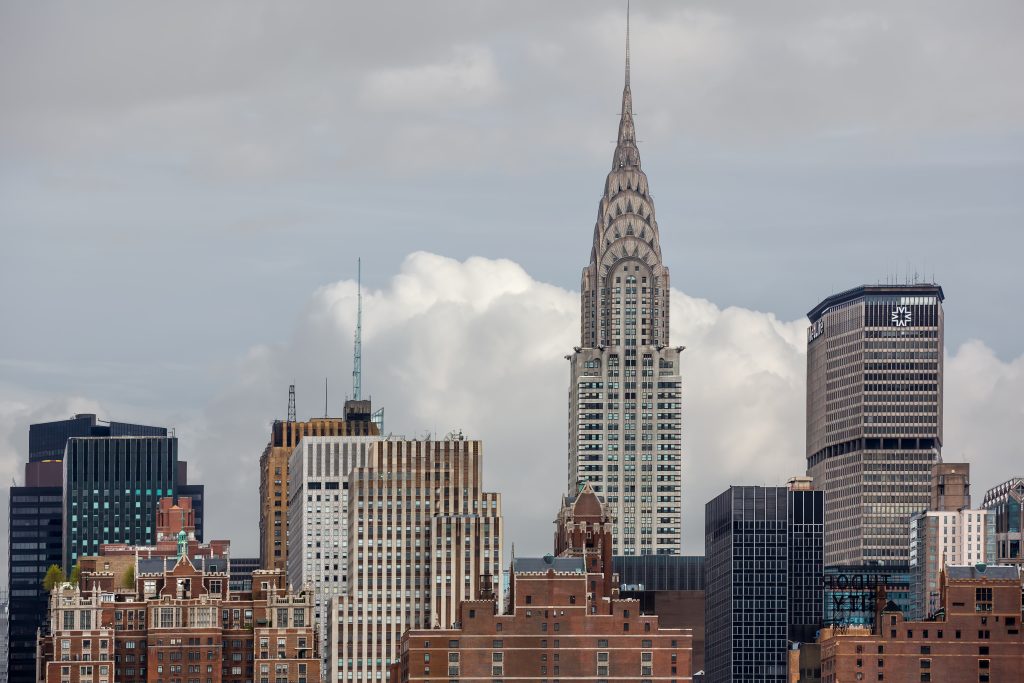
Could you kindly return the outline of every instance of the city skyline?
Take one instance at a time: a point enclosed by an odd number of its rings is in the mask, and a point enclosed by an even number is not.
[[[16,475],[27,451],[27,424],[92,411],[116,419],[175,425],[195,479],[221,485],[227,474],[249,468],[237,481],[211,493],[208,536],[237,538],[238,552],[253,556],[257,534],[247,518],[232,522],[229,511],[240,504],[252,515],[257,511],[254,456],[264,445],[267,422],[283,417],[288,383],[298,383],[300,416],[319,416],[324,374],[332,386],[347,388],[354,314],[355,283],[337,278],[353,273],[357,252],[368,256],[364,386],[379,405],[387,405],[391,430],[411,437],[458,427],[490,444],[486,485],[512,502],[538,487],[538,478],[559,479],[564,462],[564,353],[570,352],[578,328],[578,293],[566,288],[578,274],[579,245],[589,234],[592,206],[610,144],[607,144],[621,70],[621,8],[616,3],[597,9],[582,34],[600,38],[595,62],[573,65],[585,84],[573,83],[573,94],[546,93],[537,107],[545,114],[576,96],[608,116],[588,116],[578,136],[550,151],[552,140],[537,140],[536,152],[509,165],[493,146],[481,146],[503,170],[470,187],[487,200],[466,200],[466,175],[454,173],[456,189],[442,188],[413,169],[393,189],[427,188],[445,198],[455,226],[432,234],[436,217],[424,218],[422,236],[408,229],[439,206],[415,192],[396,211],[403,217],[357,214],[363,233],[329,213],[313,220],[283,218],[276,212],[295,198],[281,192],[266,224],[227,228],[253,216],[235,206],[219,206],[218,231],[212,233],[221,255],[236,242],[297,232],[331,238],[327,226],[337,230],[336,250],[284,251],[280,270],[270,266],[272,251],[256,253],[240,248],[236,265],[238,285],[228,286],[244,314],[217,320],[196,295],[226,285],[201,273],[211,264],[175,253],[188,270],[157,263],[156,274],[169,279],[174,272],[197,272],[197,285],[180,278],[181,287],[153,282],[149,302],[177,331],[153,337],[151,349],[138,344],[136,333],[115,324],[106,332],[97,312],[107,296],[121,291],[101,275],[88,281],[80,308],[91,312],[84,329],[77,310],[64,310],[66,328],[84,330],[71,342],[42,320],[42,329],[29,334],[16,324],[0,344],[0,400],[6,408],[0,425],[0,469],[6,482]],[[878,206],[867,216],[869,248],[850,247],[848,259],[826,277],[805,245],[783,258],[738,225],[744,221],[726,205],[730,189],[740,189],[744,183],[685,184],[710,168],[711,176],[742,167],[729,162],[731,147],[701,149],[695,140],[706,134],[710,140],[724,131],[679,103],[678,95],[666,96],[657,75],[666,66],[659,58],[672,41],[663,36],[652,42],[646,54],[637,42],[633,62],[641,85],[645,160],[661,192],[657,199],[667,261],[673,269],[678,289],[672,293],[672,341],[689,347],[682,361],[689,397],[685,400],[684,553],[700,547],[699,512],[712,493],[742,476],[777,485],[803,470],[803,353],[805,322],[799,314],[832,291],[885,279],[887,272],[904,271],[928,213],[914,214],[908,224],[905,205],[881,193]],[[948,304],[946,458],[970,460],[980,489],[998,485],[1014,454],[998,444],[1011,444],[1016,424],[1007,406],[1019,405],[1024,392],[1022,349],[1014,323],[1000,318],[998,310],[1012,310],[1008,274],[1013,241],[991,255],[991,264],[945,228],[919,270],[932,266],[951,299]],[[32,262],[45,226],[84,224],[117,255],[145,260],[148,251],[125,229],[148,205],[110,205],[110,227],[96,227],[90,210],[72,219],[33,210],[28,191],[3,213],[4,224],[26,226],[10,231],[16,261]],[[491,76],[512,93],[526,92],[522,78],[504,79],[508,62],[493,31],[483,52],[417,45],[428,74],[453,72],[463,100],[485,112],[507,97],[487,89]],[[540,195],[522,165],[558,174],[568,180],[555,194],[563,201],[548,222],[532,220],[519,241],[547,245],[537,257],[501,236],[508,226],[501,184],[515,195]],[[760,195],[788,181],[789,195],[780,205],[789,220],[800,214],[795,190],[808,177],[794,167],[822,160],[800,144],[792,155],[769,155],[763,146],[783,145],[791,134],[779,131],[778,121],[762,136],[743,178],[763,181],[773,173],[762,169],[779,160],[786,173],[754,194]],[[984,191],[967,181],[965,204],[942,204],[938,208],[961,208],[961,222],[970,222],[971,242],[1000,239],[1023,208],[1002,195],[1003,184]],[[108,200],[119,195],[102,185],[103,179],[134,192],[136,181],[155,193],[162,174],[121,185],[133,167],[128,155],[95,167],[91,156],[104,148],[102,142],[79,140],[58,158],[70,162],[66,177],[47,182],[97,181]],[[860,164],[883,168],[883,176],[915,185],[916,192],[944,185],[949,179],[924,181],[883,152],[886,135],[867,135],[868,144],[860,154],[833,138],[827,144],[847,165],[836,173],[845,181],[816,186],[816,197],[840,191]],[[541,506],[507,506],[508,540],[538,545],[547,543],[558,482],[540,482]],[[715,37],[715,13],[675,13],[653,3],[634,8],[634,32],[664,29]],[[433,93],[414,92],[422,100],[382,103],[374,86],[408,76],[409,67],[382,59],[383,67],[365,75],[362,105],[387,111],[433,111]],[[30,164],[32,158],[46,171],[55,160],[19,117],[47,103],[39,93],[11,115],[17,124],[4,139],[14,152],[11,163]],[[62,271],[43,280],[4,260],[3,288],[22,291],[22,282],[37,283],[30,297],[39,306],[74,308],[61,299],[70,289]],[[933,153],[941,161],[976,134],[947,122],[929,130],[940,141],[933,147],[917,136],[903,149],[914,163],[926,165]],[[955,160],[954,168],[964,173],[974,163],[991,171],[994,160],[1009,161],[1010,172],[999,184],[1019,171],[1019,145],[995,153],[991,140]],[[489,343],[460,342],[447,348],[452,329],[424,330],[422,315],[438,316],[469,336]],[[738,286],[728,272],[749,272],[751,253],[779,260]],[[817,207],[803,228],[775,233],[782,244],[813,238],[807,227],[829,207]],[[898,224],[914,226],[892,235],[893,245],[872,239],[887,208],[887,229]],[[21,304],[7,299],[2,305],[6,320],[36,321]],[[977,203],[991,192],[1010,203],[993,219]],[[444,414],[407,395],[413,386],[441,399]],[[674,137],[674,111],[685,114],[693,139]],[[550,36],[537,35],[537,59],[556,47]],[[269,297],[247,270],[263,273],[277,293]],[[843,239],[843,223],[824,221],[827,236]],[[990,286],[975,282],[965,264],[984,269]],[[848,210],[860,192],[841,193],[838,207]],[[333,414],[339,414],[345,389],[332,391]],[[19,194],[25,179],[6,184],[5,197]],[[64,254],[57,269],[82,275]],[[194,246],[204,238],[184,230],[182,244]],[[165,245],[166,228],[153,228],[154,245]],[[171,187],[187,188],[187,178],[171,173]],[[414,251],[428,246],[457,260]],[[493,406],[477,406],[482,393],[495,397]],[[431,359],[431,368],[412,368],[414,359]],[[314,196],[332,197],[337,187],[319,189]],[[534,382],[531,392],[519,392],[516,382]],[[302,183],[301,175],[287,175],[292,190]],[[185,221],[201,214],[201,208],[176,216]],[[496,223],[484,233],[485,208]],[[137,312],[137,294],[121,294]],[[192,305],[207,312],[198,317],[182,309]],[[268,177],[257,172],[252,187],[261,187]],[[71,135],[59,120],[49,130]],[[670,51],[672,65],[690,63]],[[738,249],[733,242],[749,239],[749,248]],[[165,380],[171,385],[166,393],[154,389]],[[700,262],[718,262],[720,274]],[[340,130],[329,129],[329,137],[341,140]],[[309,251],[334,252],[329,260]],[[384,199],[371,193],[371,205]]]

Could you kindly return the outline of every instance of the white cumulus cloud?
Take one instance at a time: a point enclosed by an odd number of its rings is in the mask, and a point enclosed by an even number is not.
[[[484,442],[486,487],[503,493],[508,538],[521,554],[550,551],[553,518],[567,482],[567,354],[579,341],[579,293],[537,281],[515,262],[476,257],[461,261],[421,251],[408,256],[384,289],[364,291],[364,393],[386,411],[386,430],[412,438],[458,429]],[[717,305],[673,290],[671,342],[684,346],[684,551],[703,553],[703,505],[732,483],[776,485],[804,471],[805,320],[783,321],[770,313]],[[348,387],[356,303],[356,282],[347,279],[316,290],[301,309],[285,342],[251,347],[232,366],[219,369],[223,390],[203,407],[166,406],[167,414],[176,416],[181,453],[190,463],[190,479],[207,484],[207,537],[231,538],[237,555],[256,554],[258,458],[268,437],[270,420],[284,416],[287,385],[297,383],[299,418],[324,414],[324,375],[330,376],[327,411],[337,416]],[[1024,356],[1006,363],[983,343],[976,340],[946,357],[946,459],[967,458],[973,466],[976,496],[1005,477],[1023,473],[1016,450],[1024,411]],[[25,442],[29,420],[60,418],[77,409],[56,397],[35,396],[14,406],[0,423],[0,472],[11,473],[25,456],[16,441]],[[121,405],[118,419],[132,419]],[[144,417],[156,422],[151,405]]]

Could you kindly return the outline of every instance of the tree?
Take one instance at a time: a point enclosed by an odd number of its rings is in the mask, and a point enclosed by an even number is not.
[[[71,584],[76,585],[79,583],[80,575],[80,566],[77,562],[73,567],[69,581]]]
[[[136,576],[135,567],[134,563],[129,566],[124,575],[122,582],[122,586],[126,588],[134,588]]]
[[[43,587],[47,592],[51,592],[55,586],[65,581],[65,575],[62,569],[59,565],[53,564],[48,569],[43,582]]]

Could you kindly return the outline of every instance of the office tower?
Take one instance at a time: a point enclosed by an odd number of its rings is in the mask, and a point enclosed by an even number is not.
[[[821,623],[824,493],[806,489],[800,481],[786,487],[733,486],[706,504],[705,669],[708,683],[773,682],[786,683],[790,642],[812,642]]]
[[[681,545],[681,404],[680,347],[669,347],[669,271],[662,261],[660,237],[646,175],[641,167],[633,120],[627,27],[626,68],[617,143],[600,203],[589,264],[583,271],[581,283],[581,342],[570,359],[568,492],[573,495],[585,481],[601,496],[614,527],[613,542],[615,555],[679,554]]]
[[[293,451],[288,464],[288,515],[287,564],[289,584],[293,591],[310,590],[314,598],[314,614],[321,639],[327,633],[324,624],[331,598],[341,595],[347,586],[347,565],[349,549],[348,501],[349,475],[353,468],[366,466],[368,449],[380,436],[366,434],[358,436],[303,437]],[[327,653],[326,643],[321,641],[321,651]]]
[[[56,460],[25,463],[25,486],[13,486],[10,491],[8,552],[9,564],[9,617],[7,663],[9,682],[14,683],[35,683],[35,669],[36,631],[45,622],[48,598],[42,584],[48,568],[52,565],[62,565],[62,508],[61,463]]]
[[[1024,478],[1013,478],[987,491],[981,507],[992,512],[995,517],[995,555],[997,563],[1024,566],[1024,516]]]
[[[136,578],[131,587],[120,585],[115,574],[101,567],[83,569],[79,584],[59,587],[52,593],[48,634],[43,638],[41,670],[47,683],[121,681],[125,683],[211,681],[226,683],[266,682],[315,683],[320,680],[320,662],[313,633],[311,596],[288,592],[283,572],[256,570],[252,576],[253,590],[235,593],[229,589],[225,563],[180,555],[134,559]]]
[[[928,510],[937,511],[953,511],[971,508],[970,479],[970,463],[951,463],[937,462],[932,469],[931,492],[931,501]]]
[[[331,601],[331,618],[327,621],[331,668],[329,681],[381,681],[399,655],[398,642],[405,629],[443,628],[453,625],[460,601],[477,599],[482,589],[493,591],[501,574],[503,529],[500,495],[482,491],[482,443],[457,437],[442,441],[376,441],[370,448],[366,465],[355,467],[349,475],[348,506],[349,544],[347,592]]]
[[[233,592],[246,592],[252,590],[252,573],[261,567],[259,558],[252,558],[232,557],[230,560],[230,590]]]
[[[305,421],[275,421],[272,426],[271,437],[260,459],[260,555],[261,567],[265,569],[280,569],[288,574],[288,461],[302,437],[363,437],[380,435],[380,411],[371,414],[370,401],[346,401],[344,418],[311,418]]]
[[[178,478],[185,471],[179,468],[177,437],[171,436],[135,436],[99,437],[94,436],[69,438],[64,461],[64,511],[63,556],[65,571],[70,572],[78,557],[97,554],[100,544],[119,543],[149,545],[155,541],[156,515],[159,498],[177,495],[178,486],[187,484]],[[201,526],[197,515],[196,527]]]
[[[94,414],[78,414],[67,420],[29,425],[29,461],[26,465],[24,485],[11,487],[9,506],[9,580],[10,614],[8,660],[8,675],[11,683],[35,681],[36,630],[44,625],[49,597],[41,586],[49,565],[64,565],[63,546],[63,461],[67,440],[73,437],[104,437],[134,435],[166,436],[166,428],[98,420]]]
[[[8,643],[9,635],[8,631],[9,623],[9,599],[6,589],[0,589],[0,683],[7,683],[8,679]]]
[[[973,565],[979,563],[990,563],[996,561],[995,514],[985,510],[964,509],[955,511],[923,511],[912,515],[910,525],[910,565],[912,578],[911,607],[907,618],[919,620],[928,618],[940,608],[940,574],[946,565]]]
[[[158,436],[167,436],[167,428],[111,421],[101,421],[93,414],[76,414],[71,419],[29,425],[29,462],[49,460],[62,460],[68,439],[78,437]]]
[[[828,297],[809,312],[807,367],[807,463],[816,488],[826,493],[826,565],[857,565],[872,562],[901,565],[908,562],[907,530],[911,514],[927,508],[931,500],[931,467],[942,459],[943,291],[937,284],[865,285]]]
[[[990,682],[1019,681],[1024,663],[1024,638],[1020,630],[1021,608],[1021,583],[1016,567],[947,566],[941,588],[941,609],[935,620],[908,620],[891,601],[887,602],[883,593],[877,608],[876,626],[872,629],[866,627],[828,628],[821,632],[822,678],[823,683],[883,681]]]

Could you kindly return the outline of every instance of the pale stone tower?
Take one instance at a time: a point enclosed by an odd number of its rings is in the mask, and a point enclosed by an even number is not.
[[[613,552],[620,555],[681,553],[681,384],[679,358],[682,348],[669,348],[669,271],[662,262],[659,233],[646,175],[641,167],[634,126],[630,82],[629,35],[627,19],[625,82],[616,148],[599,207],[589,265],[583,271],[581,285],[581,344],[571,356],[571,381],[569,393],[569,443],[568,492],[573,495],[587,482],[601,499],[613,525]]]

